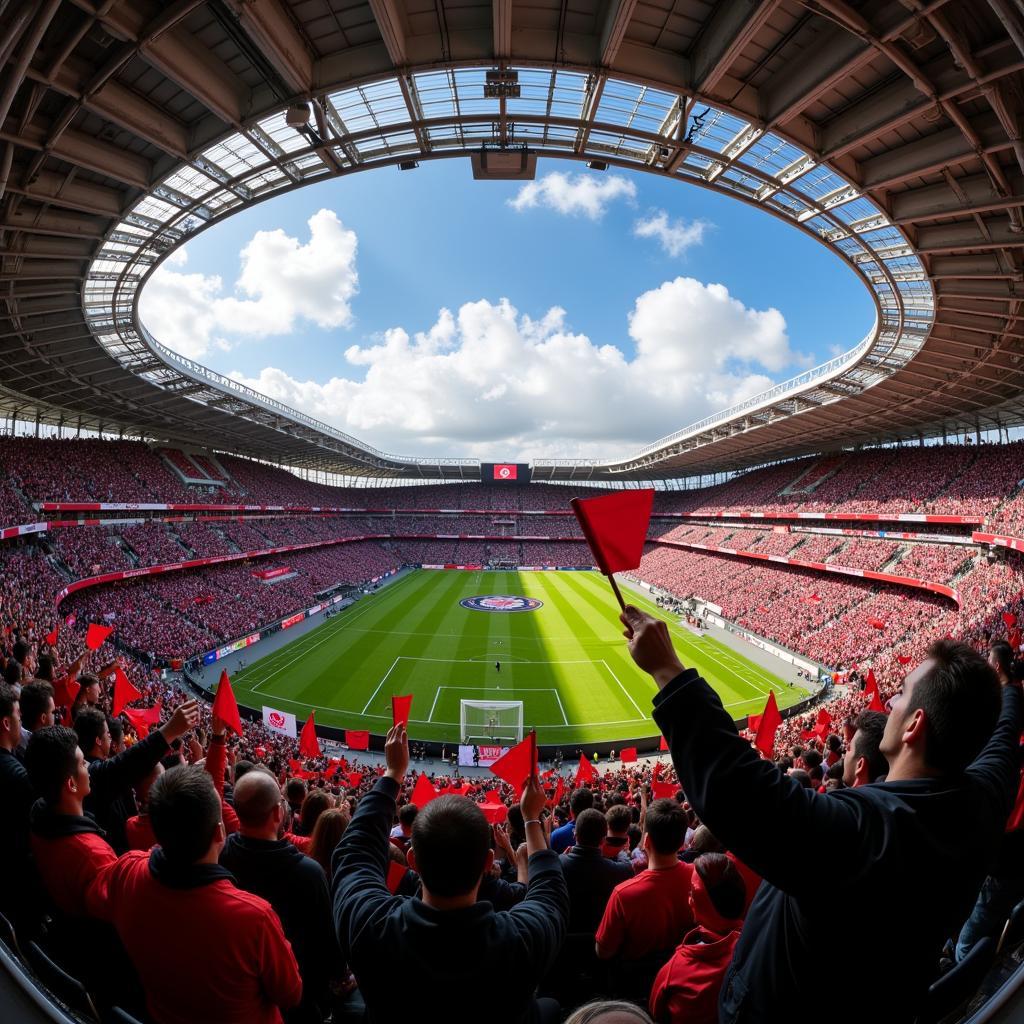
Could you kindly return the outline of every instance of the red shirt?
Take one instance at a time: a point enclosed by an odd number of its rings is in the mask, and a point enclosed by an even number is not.
[[[689,863],[677,862],[673,867],[665,869],[648,869],[621,883],[613,890],[596,935],[596,941],[603,951],[627,960],[636,960],[656,951],[672,949],[693,926],[694,921],[689,901],[693,868]]]
[[[156,880],[150,872],[148,852],[130,851],[106,869],[88,892],[88,912],[114,925],[135,966],[147,997],[147,1007],[156,1024],[195,1024],[199,1021],[216,1021],[220,1024],[282,1024],[280,1008],[291,1008],[300,1002],[302,985],[294,955],[275,912],[266,900],[235,887],[227,878],[188,888],[172,888]]]
[[[655,1021],[661,1024],[684,1021],[688,1024],[718,1024],[718,1000],[724,977],[732,958],[734,948],[740,933],[734,930],[723,937],[699,927],[688,933],[671,958],[660,970],[655,980],[650,997],[650,1012]]]
[[[45,838],[34,833],[31,837],[31,849],[36,866],[46,889],[54,903],[61,911],[72,916],[83,917],[89,914],[85,903],[86,892],[100,870],[117,861],[117,855],[106,840],[94,831],[51,838]]]

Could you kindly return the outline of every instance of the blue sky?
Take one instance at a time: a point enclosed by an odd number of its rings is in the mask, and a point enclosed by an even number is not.
[[[829,251],[793,227],[733,199],[651,175],[589,171],[581,165],[540,160],[536,184],[474,182],[467,161],[427,161],[412,173],[386,169],[317,185],[269,201],[207,230],[160,270],[143,295],[142,316],[157,338],[220,371],[242,379],[385,450],[406,454],[464,454],[501,458],[543,455],[618,455],[844,350],[859,341],[872,324],[874,306],[859,279]]]

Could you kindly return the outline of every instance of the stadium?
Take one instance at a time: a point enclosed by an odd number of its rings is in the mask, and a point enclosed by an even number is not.
[[[0,1015],[14,1022],[394,1021],[414,1012],[452,1021],[771,1021],[812,1008],[841,1020],[1007,1022],[1024,1008],[1024,800],[1019,742],[1024,610],[1024,7],[1016,0],[491,0],[176,0],[0,0],[0,668],[0,794],[3,801]],[[821,295],[834,355],[691,419],[683,403],[668,433],[606,457],[535,454],[395,454],[165,343],[171,324],[140,314],[144,289],[199,242],[312,186],[458,163],[475,182],[533,183],[540,161],[604,180],[616,173],[738,203],[825,252],[868,296],[874,325],[857,338]],[[571,505],[651,491],[633,562],[613,575]],[[480,263],[500,263],[498,237],[481,242]]]

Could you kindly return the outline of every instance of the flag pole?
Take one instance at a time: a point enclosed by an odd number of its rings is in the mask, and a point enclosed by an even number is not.
[[[623,598],[616,581],[614,574],[609,574],[607,577],[621,610],[624,611],[626,606]]]

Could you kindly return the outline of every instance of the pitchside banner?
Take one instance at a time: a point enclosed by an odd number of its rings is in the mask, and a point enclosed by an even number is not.
[[[295,715],[283,712],[267,706],[262,706],[263,724],[272,731],[284,734],[294,739],[297,737],[297,725]]]
[[[508,747],[489,745],[481,745],[477,747],[479,751],[479,767],[489,767],[508,752]],[[463,767],[474,767],[474,746],[470,744],[459,745],[459,765]]]

